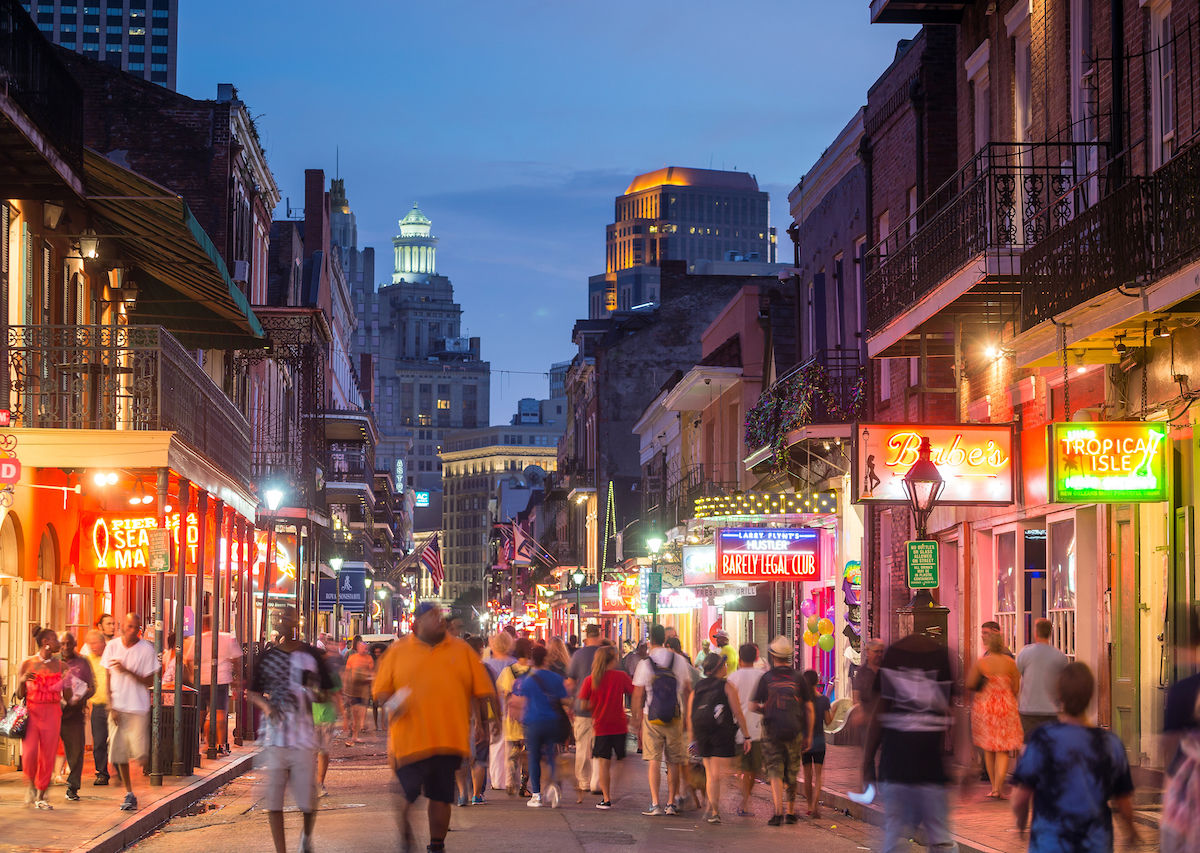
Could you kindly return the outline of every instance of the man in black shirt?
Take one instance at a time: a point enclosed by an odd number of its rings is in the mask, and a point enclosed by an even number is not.
[[[863,772],[866,777],[878,751],[880,788],[885,804],[884,851],[906,849],[906,840],[920,827],[928,848],[954,848],[948,825],[947,773],[945,768],[943,742],[950,722],[949,709],[953,675],[948,651],[942,644],[922,634],[911,634],[892,645],[884,654],[879,674],[880,696],[869,728],[863,759]]]

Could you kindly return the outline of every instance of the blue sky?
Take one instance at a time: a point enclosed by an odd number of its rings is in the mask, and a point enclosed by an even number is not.
[[[897,41],[915,28],[869,24],[868,0],[745,0],[730,2],[539,0],[362,0],[358,2],[185,0],[181,5],[178,89],[193,97],[212,98],[220,82],[233,82],[257,121],[280,191],[302,207],[304,168],[323,168],[333,177],[337,150],[361,245],[377,247],[377,279],[390,280],[390,243],[398,219],[418,200],[439,237],[439,271],[451,277],[464,312],[464,333],[479,336],[492,368],[491,421],[507,422],[521,396],[545,397],[549,363],[571,357],[571,324],[586,313],[586,277],[604,270],[604,226],[612,220],[613,200],[636,174],[666,165],[733,168],[754,173],[772,199],[772,221],[780,230],[781,254],[789,258],[787,194],[863,102],[867,88],[889,64]]]

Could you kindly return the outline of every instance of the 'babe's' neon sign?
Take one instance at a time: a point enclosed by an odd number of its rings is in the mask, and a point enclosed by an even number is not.
[[[1168,427],[1161,423],[1133,422],[1073,422],[1051,424],[1048,432],[1050,501],[1066,503],[1130,502],[1157,502],[1167,500],[1166,452]]]

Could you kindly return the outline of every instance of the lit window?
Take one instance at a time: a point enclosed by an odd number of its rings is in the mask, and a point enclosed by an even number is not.
[[[450,401],[445,399],[438,399],[437,404],[437,409],[442,410],[450,410]]]
[[[146,36],[146,29],[143,27],[130,27],[128,32],[130,36]]]

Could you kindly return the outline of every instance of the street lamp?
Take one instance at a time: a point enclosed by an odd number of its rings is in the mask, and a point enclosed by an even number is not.
[[[284,495],[284,490],[276,486],[271,486],[263,490],[263,495],[270,513],[268,531],[267,546],[262,577],[262,609],[260,621],[260,640],[265,646],[267,635],[268,613],[268,598],[270,586],[272,582],[272,568],[276,562],[275,547],[275,532],[276,518],[275,514],[281,505]]]
[[[335,574],[335,601],[333,638],[336,644],[339,638],[340,612],[340,572],[344,563],[344,559],[340,556],[334,556],[328,557],[328,564]]]
[[[576,635],[581,643],[583,638],[581,599],[581,591],[586,575],[581,567],[577,567],[572,573],[572,579],[575,583],[577,604],[576,610],[577,616],[577,630]]]
[[[928,519],[945,487],[944,479],[931,459],[931,443],[929,437],[923,437],[918,452],[918,459],[903,477],[903,485],[916,519],[918,539],[925,539]]]

